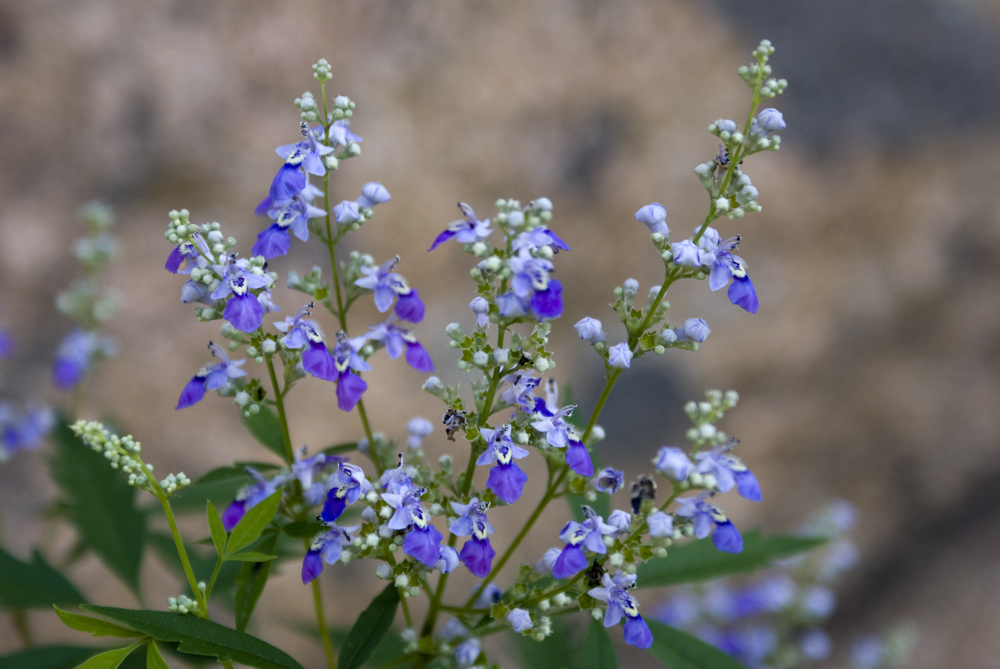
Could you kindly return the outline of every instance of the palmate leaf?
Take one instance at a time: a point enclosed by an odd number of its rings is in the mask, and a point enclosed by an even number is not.
[[[743,535],[743,552],[735,554],[719,551],[709,538],[670,548],[666,558],[652,560],[638,567],[636,584],[640,587],[655,587],[710,580],[735,574],[749,572],[769,566],[772,562],[812,550],[826,542],[826,537],[800,537],[784,535],[763,536],[759,531],[753,531]]]
[[[111,468],[107,459],[92,450],[76,437],[65,423],[59,422],[52,433],[56,447],[56,455],[51,461],[51,473],[61,491],[61,496],[69,519],[80,535],[81,540],[136,594],[139,589],[139,573],[146,536],[146,517],[136,506],[136,490],[130,486],[122,473]]]
[[[618,664],[615,649],[611,640],[602,622],[592,619],[579,654],[577,665],[580,669],[618,669]]]
[[[377,648],[393,622],[399,605],[399,595],[394,583],[389,583],[360,615],[348,634],[340,652],[338,666],[342,669],[355,669],[362,666]]]
[[[649,652],[670,669],[747,669],[744,665],[714,646],[686,633],[655,621],[647,620],[654,640]]]
[[[67,604],[78,604],[86,601],[69,580],[46,562],[37,550],[33,551],[31,563],[22,563],[0,548],[0,605],[13,609],[34,608],[47,608],[56,603]]]
[[[281,650],[255,637],[201,618],[160,611],[135,610],[85,605],[85,609],[130,627],[149,636],[158,641],[178,643],[178,652],[215,657],[220,660],[229,660],[257,669],[304,669],[301,665]]]
[[[73,669],[102,649],[91,647],[81,647],[62,645],[51,645],[31,648],[0,657],[0,669],[23,669],[27,667],[31,669]]]

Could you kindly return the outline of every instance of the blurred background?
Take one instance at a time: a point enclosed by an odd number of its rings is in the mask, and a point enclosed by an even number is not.
[[[468,257],[449,247],[423,253],[465,200],[487,217],[498,197],[554,200],[553,228],[574,249],[556,258],[568,305],[552,331],[558,377],[589,414],[602,383],[602,366],[571,328],[583,315],[601,318],[613,341],[623,337],[608,306],[614,287],[631,276],[646,290],[661,279],[661,263],[633,212],[654,199],[667,206],[671,228],[683,234],[702,220],[706,204],[693,167],[712,158],[718,142],[704,128],[718,117],[744,119],[750,96],[735,72],[762,37],[775,43],[774,73],[791,84],[775,102],[787,121],[781,152],[756,155],[744,167],[761,193],[762,214],[719,225],[723,238],[738,233],[762,306],[751,316],[699,283],[682,284],[671,297],[673,321],[702,316],[714,332],[699,352],[644,358],[623,377],[601,421],[609,435],[598,453],[632,478],[647,470],[658,445],[681,443],[687,423],[680,406],[711,388],[738,389],[743,400],[722,426],[742,441],[741,454],[763,484],[765,501],[757,506],[728,495],[722,504],[740,527],[788,531],[826,500],[840,496],[857,506],[861,564],[841,589],[833,629],[839,647],[861,632],[911,620],[921,634],[910,667],[992,666],[1000,649],[1000,576],[995,559],[1000,547],[1000,215],[992,197],[1000,177],[1000,5],[993,0],[688,1],[488,0],[297,2],[219,1],[0,0],[0,323],[17,342],[17,357],[4,363],[4,397],[66,403],[50,384],[53,350],[72,324],[53,310],[54,295],[80,273],[68,247],[83,231],[73,217],[79,204],[97,197],[115,207],[123,255],[105,279],[119,294],[123,309],[109,326],[121,349],[93,378],[83,415],[118,415],[160,471],[184,471],[193,478],[221,464],[268,456],[239,428],[236,408],[213,395],[183,413],[172,410],[182,386],[208,359],[205,344],[218,334],[218,323],[199,324],[178,298],[181,281],[165,272],[167,211],[187,207],[194,222],[219,221],[246,254],[265,222],[252,214],[280,164],[273,147],[297,141],[299,118],[291,100],[316,86],[309,66],[323,56],[335,65],[328,91],[358,103],[351,129],[363,137],[363,154],[334,173],[334,201],[356,198],[363,182],[380,180],[394,196],[348,244],[381,260],[401,254],[400,270],[428,303],[428,317],[416,330],[445,381],[460,379],[442,330],[450,320],[471,323]],[[5,546],[23,560],[45,531],[40,516],[54,493],[42,454],[22,454],[0,467],[0,510]],[[401,438],[412,415],[437,419],[440,403],[418,391],[424,376],[379,357],[365,398],[377,430]],[[293,440],[317,449],[361,434],[355,415],[330,412],[334,388],[318,382],[300,384],[293,401]],[[310,666],[319,648],[273,622],[279,616],[308,619],[295,569],[285,569],[261,602],[273,616],[252,629]],[[71,571],[89,599],[133,607],[131,596],[91,557]],[[324,572],[332,618],[348,620],[336,603],[353,581],[379,588],[366,564]],[[322,247],[293,242],[292,254],[271,263],[281,273],[324,263]],[[142,572],[155,609],[180,583],[150,559]],[[526,562],[554,543],[562,517],[523,545]],[[44,614],[31,614],[40,640],[70,638]],[[274,295],[286,314],[295,313],[302,296],[280,289]],[[7,619],[0,620],[0,654],[17,646]],[[498,534],[512,536],[517,517],[499,513]],[[355,335],[376,317],[361,309],[351,322]],[[425,444],[433,455],[448,449],[442,434]],[[73,541],[49,537],[56,556]]]

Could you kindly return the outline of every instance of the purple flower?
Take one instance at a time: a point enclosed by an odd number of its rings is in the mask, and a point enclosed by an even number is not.
[[[209,249],[204,239],[200,233],[195,233],[192,237],[192,241],[184,242],[180,244],[171,251],[165,264],[165,268],[172,273],[190,274],[194,266],[205,267],[208,263],[204,256],[209,256]]]
[[[238,492],[235,499],[222,514],[222,519],[226,532],[231,532],[242,518],[246,512],[281,489],[290,478],[289,474],[278,474],[268,482],[257,470],[251,467],[246,467],[245,471],[247,475],[254,479],[254,483],[244,487]]]
[[[400,457],[398,467],[385,470],[379,480],[379,488],[393,494],[404,494],[415,487],[411,479],[418,474],[416,468],[404,464],[402,456]]]
[[[676,516],[692,518],[696,537],[702,539],[712,533],[713,542],[718,550],[731,553],[738,553],[742,551],[742,537],[737,529],[719,509],[704,500],[709,493],[703,492],[692,498],[678,498],[682,506],[675,512]]]
[[[600,471],[595,482],[595,486],[598,491],[609,494],[613,494],[622,487],[624,474],[620,471],[609,467]]]
[[[352,542],[351,533],[355,533],[360,529],[360,525],[341,528],[334,523],[327,522],[329,529],[314,538],[304,559],[301,576],[303,584],[307,584],[316,578],[323,569],[323,563],[333,565],[339,560],[344,547],[349,546]]]
[[[441,556],[440,544],[443,537],[431,523],[431,516],[423,509],[419,498],[428,491],[424,488],[412,487],[400,493],[384,493],[381,498],[396,510],[387,524],[390,529],[399,530],[410,529],[403,542],[404,553],[414,558],[428,567],[433,567]]]
[[[15,409],[10,403],[0,401],[0,462],[4,461],[20,450],[33,450],[49,432],[55,421],[54,412],[48,407],[30,407],[20,411]]]
[[[533,625],[530,615],[525,609],[516,608],[509,611],[505,617],[506,621],[510,625],[514,632],[521,633],[526,631],[532,629]]]
[[[674,330],[677,337],[677,341],[684,342],[695,342],[700,343],[704,342],[711,333],[711,330],[705,321],[699,318],[690,318],[685,321],[683,326]]]
[[[627,342],[622,342],[610,348],[608,352],[608,365],[613,368],[624,369],[629,368],[633,354]]]
[[[546,399],[535,398],[534,413],[539,419],[531,423],[533,428],[546,436],[547,443],[555,448],[565,448],[569,441],[576,438],[576,433],[574,429],[565,419],[571,416],[577,405],[568,405],[558,409],[558,386],[554,379],[549,379],[546,386]]]
[[[461,643],[455,650],[455,658],[457,666],[461,669],[466,669],[474,664],[480,655],[481,649],[481,642],[478,638],[472,637]]]
[[[440,547],[440,555],[438,560],[433,567],[442,573],[449,573],[455,569],[460,563],[459,553],[454,548],[445,545]]]
[[[493,533],[494,529],[487,519],[485,514],[489,504],[479,502],[478,497],[474,497],[466,504],[460,504],[456,502],[451,502],[451,507],[459,516],[449,527],[450,532],[457,536],[470,536],[471,538],[465,543],[459,556],[461,561],[473,575],[481,578],[489,574],[493,558],[496,554],[489,541],[489,535]]]
[[[281,338],[281,343],[288,349],[298,349],[307,347],[302,356],[302,364],[304,369],[313,376],[336,383],[339,377],[336,361],[326,347],[324,336],[317,323],[307,317],[311,315],[312,302],[298,311],[294,317],[288,317],[282,322],[274,323],[275,328],[286,335]]]
[[[511,385],[500,393],[500,398],[505,404],[519,407],[523,411],[529,412],[534,411],[536,400],[532,392],[540,383],[541,379],[524,374],[516,372],[501,378],[504,382]]]
[[[558,579],[567,578],[576,574],[587,566],[587,559],[583,551],[584,547],[596,554],[606,554],[607,549],[603,539],[604,535],[614,534],[620,531],[616,527],[606,524],[590,507],[582,506],[586,518],[582,524],[572,520],[566,524],[560,533],[559,537],[566,545],[554,563],[552,572],[554,577]]]
[[[351,132],[348,127],[350,122],[347,119],[335,121],[330,125],[328,133],[328,141],[332,146],[341,145],[346,145],[351,142],[359,143],[363,141],[363,138]]]
[[[505,317],[516,317],[525,315],[530,311],[539,321],[558,318],[563,312],[561,283],[547,276],[555,269],[549,260],[531,255],[531,247],[521,247],[517,255],[510,258],[507,263],[512,273],[510,281],[511,291],[497,298],[500,314]]]
[[[656,511],[647,516],[647,525],[649,529],[649,533],[651,537],[670,537],[673,533],[673,517],[661,511]]]
[[[665,208],[660,204],[655,202],[644,206],[635,213],[635,219],[644,224],[650,229],[651,233],[660,233],[665,237],[669,237],[669,229],[665,222],[667,217],[667,213]]]
[[[751,313],[757,313],[759,304],[755,289],[747,273],[745,263],[740,257],[729,252],[735,250],[740,242],[741,238],[736,236],[721,243],[714,251],[714,260],[709,278],[709,285],[712,291],[718,291],[733,279],[728,291],[728,297],[733,304],[742,308]]]
[[[698,461],[697,472],[701,474],[710,474],[714,476],[718,490],[724,493],[736,487],[740,496],[751,501],[762,502],[762,494],[758,481],[745,465],[737,458],[728,454],[733,444],[727,443],[716,447],[710,451],[704,451],[696,454],[694,458]]]
[[[495,429],[484,428],[480,431],[487,444],[487,448],[476,461],[476,465],[498,464],[490,470],[487,487],[495,493],[499,499],[509,504],[515,502],[521,495],[528,477],[513,460],[527,457],[528,451],[514,444],[510,436],[511,425],[503,425]]]
[[[489,326],[489,303],[483,298],[478,296],[470,302],[469,307],[472,310],[476,317],[477,327],[481,328]]]
[[[694,465],[683,450],[679,448],[670,446],[662,446],[653,460],[655,468],[661,473],[676,481],[680,482],[685,481],[694,469]]]
[[[305,139],[295,144],[281,146],[276,149],[276,153],[285,160],[272,182],[269,194],[272,203],[278,203],[289,199],[301,192],[306,185],[306,172],[322,177],[326,172],[321,156],[331,153],[334,148],[320,144],[317,140],[315,130],[311,130],[303,123],[302,132]]]
[[[213,355],[219,358],[220,362],[203,366],[186,385],[181,394],[175,410],[188,407],[200,401],[207,390],[215,390],[221,387],[231,379],[238,378],[248,374],[242,367],[246,360],[230,361],[224,349],[210,342],[209,348]]]
[[[367,389],[367,385],[361,377],[354,373],[356,371],[361,372],[370,371],[371,367],[358,355],[357,350],[353,342],[347,340],[343,333],[338,333],[338,342],[334,349],[332,354],[337,375],[336,381],[337,385],[336,393],[338,400],[338,407],[344,411],[350,411],[357,403]]]
[[[366,338],[384,343],[386,352],[391,359],[397,359],[403,352],[405,347],[405,355],[407,363],[414,369],[420,372],[434,372],[434,366],[430,356],[410,331],[394,325],[391,320],[369,328]]]
[[[651,631],[638,612],[638,603],[629,593],[635,586],[636,575],[624,574],[620,569],[613,577],[606,572],[602,577],[602,587],[590,589],[587,593],[595,599],[608,603],[604,619],[604,627],[610,627],[616,625],[623,617],[626,619],[624,627],[624,639],[627,644],[640,648],[649,648],[652,644],[653,639]]]
[[[673,262],[678,265],[693,268],[699,268],[704,264],[702,250],[691,241],[686,239],[680,242],[671,244],[670,246],[673,257]]]
[[[4,331],[0,330],[0,359],[6,358],[10,357],[14,349],[13,339]]]
[[[221,283],[211,294],[211,299],[220,300],[230,295],[234,296],[227,301],[223,316],[227,320],[237,329],[250,334],[260,328],[265,308],[251,290],[266,289],[270,284],[270,279],[265,276],[251,272],[246,269],[246,259],[231,260],[225,264],[214,266],[215,271],[221,278]]]
[[[319,453],[310,457],[306,457],[306,447],[302,446],[295,454],[295,460],[291,466],[291,475],[298,480],[303,488],[303,498],[310,506],[314,506],[322,502],[327,492],[327,485],[318,481],[319,476],[328,465],[341,463],[341,459],[336,456]]]
[[[595,318],[585,317],[576,323],[574,327],[577,331],[581,339],[592,344],[606,340],[606,335],[603,330],[601,322]]]
[[[424,306],[416,291],[410,288],[403,277],[393,271],[400,260],[397,256],[382,264],[379,268],[362,267],[361,272],[365,275],[354,282],[357,286],[373,291],[375,304],[379,311],[384,313],[390,308],[398,295],[399,299],[396,308],[396,314],[399,318],[416,323],[423,319],[424,312]]]
[[[428,251],[432,251],[441,244],[453,238],[460,243],[467,244],[485,240],[492,232],[489,219],[478,220],[471,206],[463,202],[459,202],[458,205],[463,214],[464,218],[450,224],[448,228],[437,237]]]
[[[362,194],[357,200],[358,207],[366,208],[370,208],[378,204],[384,203],[389,201],[391,197],[386,188],[379,182],[368,182],[362,188]]]
[[[416,417],[407,422],[408,442],[408,446],[413,449],[419,448],[426,437],[433,433],[433,424],[428,420],[421,417]]]
[[[543,555],[540,561],[536,564],[535,569],[536,572],[542,575],[551,575],[553,571],[555,563],[561,554],[561,549],[557,548],[549,548]]]
[[[628,512],[620,510],[613,510],[608,519],[608,524],[616,529],[617,533],[627,533],[631,524],[631,520],[632,516]]]
[[[74,387],[83,379],[93,362],[101,357],[112,355],[116,348],[113,340],[97,333],[77,328],[70,332],[60,343],[53,366],[53,380],[57,388],[64,390]]]
[[[274,219],[274,223],[258,234],[257,241],[250,252],[254,255],[259,255],[267,259],[287,254],[290,246],[290,238],[289,231],[294,234],[302,241],[307,241],[309,236],[308,223],[309,218],[325,216],[326,212],[311,205],[302,194],[298,193],[279,209],[275,209],[268,212],[269,216]]]
[[[361,217],[358,203],[353,201],[343,201],[333,207],[333,212],[335,219],[339,225],[347,225],[359,221]]]
[[[782,113],[778,110],[774,108],[767,108],[760,111],[751,124],[750,132],[762,137],[775,130],[782,130],[786,128]]]
[[[570,247],[559,237],[554,232],[543,226],[537,226],[531,230],[520,233],[515,237],[511,244],[512,251],[518,251],[524,247],[532,247],[538,249],[544,246],[548,246],[552,248],[554,253],[560,250],[570,250]],[[516,214],[521,216],[521,212],[510,212],[508,215],[508,223],[512,222],[510,218]]]
[[[356,465],[340,463],[339,467],[330,477],[327,482],[329,488],[320,518],[324,522],[333,522],[340,517],[347,506],[354,503],[361,496],[373,490],[371,483],[367,481],[361,468]]]

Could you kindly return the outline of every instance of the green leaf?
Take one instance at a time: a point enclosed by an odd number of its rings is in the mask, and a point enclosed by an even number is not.
[[[216,468],[203,475],[196,480],[193,485],[203,485],[222,482],[238,481],[242,484],[246,484],[252,482],[246,472],[246,468],[250,467],[264,474],[280,469],[280,467],[273,463],[257,462],[237,462],[230,466],[224,466]]]
[[[89,605],[84,605],[85,609],[129,626],[159,641],[179,643],[178,650],[183,653],[211,656],[223,661],[230,660],[257,669],[303,669],[299,663],[282,651],[252,636],[201,618],[160,611],[133,610]]]
[[[247,551],[227,556],[226,560],[246,562],[264,562],[273,560],[278,556],[271,554],[266,554],[258,552]]]
[[[406,655],[405,645],[399,635],[390,630],[383,638],[373,653],[366,662],[364,666],[378,668],[400,659]],[[330,628],[329,633],[335,647],[342,647],[348,635],[348,629]],[[307,627],[299,630],[308,633],[317,639],[319,638],[315,621],[310,621]],[[393,668],[404,669],[413,664],[409,662],[402,661],[397,665],[393,664]]]
[[[206,514],[212,540],[217,554],[220,558],[225,555],[226,544],[228,539],[224,524],[219,513],[210,500],[206,502]]]
[[[321,452],[328,455],[334,455],[356,451],[358,447],[358,442],[345,442],[325,447]]]
[[[136,490],[128,485],[125,474],[111,468],[107,459],[82,443],[64,423],[58,423],[52,434],[56,447],[55,457],[51,461],[52,476],[61,489],[62,498],[69,518],[82,539],[115,574],[135,593],[139,593],[139,573],[146,536],[145,516],[136,506],[135,496]]]
[[[647,619],[654,640],[649,652],[670,669],[747,669],[744,665],[714,646],[675,628]]]
[[[52,645],[31,648],[0,657],[0,669],[23,669],[28,666],[34,669],[72,669],[101,649],[92,647],[80,647],[61,645]]]
[[[73,584],[46,562],[38,551],[34,549],[31,563],[20,562],[0,547],[0,604],[8,608],[16,609],[31,608],[48,608],[55,603],[70,604],[82,603],[86,601]]]
[[[149,534],[149,542],[152,549],[162,561],[165,566],[172,570],[179,580],[186,584],[186,577],[171,535],[157,532]],[[185,543],[186,552],[197,580],[208,582],[217,562],[217,556],[204,554],[199,549]],[[238,562],[224,563],[220,570],[213,589],[213,601],[216,595],[227,593],[232,589],[235,577],[241,566]],[[231,604],[231,598],[224,597],[220,600],[227,605]]]
[[[757,530],[743,535],[743,552],[735,554],[718,551],[709,538],[668,549],[668,554],[665,558],[652,560],[638,567],[636,584],[642,587],[654,587],[709,580],[734,574],[749,572],[769,566],[773,561],[790,557],[814,549],[827,541],[824,537],[800,537],[785,535],[764,536]]]
[[[276,513],[282,497],[282,491],[280,489],[269,497],[246,511],[243,517],[232,530],[226,550],[226,559],[249,545],[258,539],[274,517]]]
[[[575,657],[575,652],[579,645],[579,640],[576,635],[577,625],[561,617],[552,619],[552,634],[539,643],[529,637],[519,634],[511,635],[514,643],[522,657],[521,667],[544,667],[548,669],[567,669],[576,666]]]
[[[57,607],[53,607],[63,624],[72,629],[90,634],[96,637],[107,636],[121,638],[131,638],[144,636],[139,632],[102,620],[65,611]]]
[[[284,439],[280,421],[276,414],[264,405],[258,405],[260,409],[258,413],[243,417],[242,421],[244,426],[256,440],[269,450],[276,454],[284,460],[285,456]]]
[[[394,620],[399,603],[399,595],[394,583],[388,583],[380,594],[375,597],[369,605],[360,615],[348,634],[340,652],[338,666],[342,669],[355,669],[363,665],[379,645]]]
[[[150,641],[147,648],[146,661],[146,665],[147,669],[171,669],[163,658],[154,642]]]
[[[315,536],[327,528],[323,523],[314,521],[294,521],[281,527],[281,531],[291,537],[300,539],[304,538],[309,539]]]
[[[245,631],[254,610],[268,580],[273,562],[269,560],[264,562],[250,562],[243,564],[236,578],[235,608],[236,612],[236,629],[241,632]],[[263,551],[272,552],[276,550],[278,539],[278,533],[273,531],[264,533],[260,547]]]
[[[146,641],[138,641],[130,646],[123,648],[104,652],[94,656],[79,665],[76,669],[117,669],[122,662],[137,648]]]
[[[580,669],[618,669],[618,664],[615,649],[609,636],[602,622],[592,619],[581,647],[577,665]]]

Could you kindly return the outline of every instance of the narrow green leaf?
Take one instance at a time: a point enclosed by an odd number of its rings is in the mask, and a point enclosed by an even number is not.
[[[369,605],[360,615],[348,634],[340,652],[338,666],[342,669],[355,669],[362,666],[377,648],[393,622],[399,603],[399,597],[397,589],[393,583],[389,583],[380,594],[375,597]]]
[[[72,629],[90,634],[96,637],[101,637],[105,636],[121,638],[131,638],[145,636],[141,633],[103,620],[64,611],[57,607],[53,607],[63,624]]]
[[[314,521],[294,521],[281,527],[281,531],[291,537],[300,539],[305,538],[311,538],[327,528],[323,523]]]
[[[271,554],[265,554],[257,552],[248,551],[227,556],[226,560],[246,562],[264,562],[273,560],[278,556]]]
[[[95,655],[78,666],[77,669],[117,669],[122,662],[136,649],[146,641],[139,641],[125,648],[117,649]]]
[[[61,645],[52,645],[31,648],[0,657],[0,669],[23,669],[27,667],[34,669],[72,669],[101,649],[92,647],[80,647]]]
[[[139,573],[144,547],[146,532],[145,515],[137,508],[135,498],[136,490],[127,484],[126,476],[110,467],[108,460],[82,443],[64,423],[58,423],[52,434],[56,445],[55,456],[51,461],[52,477],[60,487],[62,501],[67,510],[67,515],[82,539],[113,572],[136,594],[139,590]]]
[[[578,657],[577,667],[581,669],[618,669],[618,664],[615,649],[611,640],[602,622],[592,619]]]
[[[171,669],[163,658],[154,642],[150,641],[147,647],[146,662],[146,669]]]
[[[186,578],[171,535],[157,532],[149,534],[149,544],[165,566],[172,570],[180,580],[186,582]],[[215,554],[209,555],[189,544],[185,544],[186,551],[197,580],[208,582],[215,567],[218,558]],[[235,577],[240,567],[240,562],[224,563],[218,575],[213,591],[213,599],[218,595],[230,592],[233,587]],[[231,604],[231,599],[224,596],[221,601],[227,604]]]
[[[226,558],[248,546],[259,538],[264,530],[275,516],[282,497],[282,491],[279,490],[266,499],[249,509],[238,523],[232,530],[226,550]]]
[[[31,563],[20,562],[0,547],[0,605],[13,609],[22,608],[48,608],[55,603],[68,604],[78,604],[86,601],[69,580],[46,562],[38,551],[34,549]]]
[[[268,580],[273,562],[269,560],[264,562],[250,562],[243,564],[236,578],[235,608],[236,612],[236,629],[241,632],[245,631],[259,599]],[[279,535],[276,531],[264,532],[260,549],[269,553],[276,550]]]
[[[246,468],[250,467],[264,474],[281,469],[275,463],[238,461],[230,466],[224,466],[216,468],[196,479],[193,485],[202,485],[221,482],[238,481],[244,484],[249,483],[250,479],[246,472]]]
[[[89,605],[84,605],[85,609],[116,621],[140,631],[158,641],[178,643],[178,651],[189,654],[211,656],[223,661],[228,660],[259,669],[303,669],[299,663],[282,651],[252,636],[201,618],[160,611],[133,610]]]
[[[228,539],[224,524],[219,513],[210,500],[206,501],[206,512],[208,524],[210,530],[212,541],[215,547],[217,554],[220,558],[225,555],[226,549],[226,544]]]
[[[345,442],[326,447],[321,451],[325,454],[330,455],[336,455],[355,451],[358,447],[358,442]]]
[[[757,530],[743,535],[743,551],[737,555],[717,550],[709,538],[668,549],[668,555],[664,558],[652,560],[638,567],[636,584],[641,587],[654,587],[709,580],[734,574],[749,572],[769,566],[773,561],[790,557],[814,549],[827,541],[823,537],[800,537],[784,535],[764,536]]]
[[[276,454],[283,459],[285,458],[284,439],[280,421],[275,413],[264,405],[257,405],[261,410],[256,414],[252,414],[248,417],[243,417],[242,421],[244,426],[256,440],[266,448]]]
[[[654,640],[649,652],[670,669],[747,669],[744,665],[714,646],[672,627],[647,619]]]

